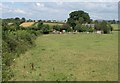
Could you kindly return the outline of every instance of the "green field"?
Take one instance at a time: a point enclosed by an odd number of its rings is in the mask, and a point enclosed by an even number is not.
[[[113,32],[112,34],[97,34],[91,33],[87,34],[83,33],[75,34],[55,34],[57,35],[51,34],[47,35],[43,35],[37,38],[35,42],[36,42],[36,46],[32,48],[24,54],[17,58],[11,67],[13,71],[14,75],[14,77],[10,80],[23,80],[34,80],[41,81],[46,80],[44,81],[63,80],[68,80],[93,81],[104,81],[109,80],[109,81],[113,80],[118,80],[118,61],[117,63],[118,57],[118,36],[117,32]],[[31,64],[33,64],[34,69],[30,68],[32,67]]]
[[[53,26],[57,25],[61,26],[65,23],[43,23],[43,24],[51,26]]]
[[[119,30],[118,25],[119,24],[111,24],[111,25],[113,28],[113,30]]]

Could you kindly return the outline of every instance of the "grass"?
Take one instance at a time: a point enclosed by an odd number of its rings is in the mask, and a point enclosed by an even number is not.
[[[119,24],[111,24],[111,25],[113,28],[113,30],[119,30],[118,25]]]
[[[42,23],[50,26],[60,25],[61,26],[64,24],[60,23]]]
[[[97,34],[87,34],[83,33],[77,34],[56,34],[58,35],[51,34],[47,35],[43,35],[37,38],[36,43],[36,47],[31,48],[31,50],[26,52],[26,53],[21,55],[20,57],[16,59],[14,63],[11,67],[13,71],[14,75],[14,76],[11,80],[23,81],[30,80],[43,81],[43,80],[47,81],[66,80],[88,81],[113,81],[118,80],[118,61],[117,63],[118,57],[118,36],[117,32],[114,31],[112,34],[101,34],[103,35]],[[33,69],[32,67],[31,63],[32,65],[33,63]]]

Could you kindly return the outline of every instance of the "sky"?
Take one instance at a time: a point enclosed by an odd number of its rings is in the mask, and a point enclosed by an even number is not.
[[[25,17],[26,19],[43,20],[67,20],[67,19],[69,16],[70,12],[78,10],[82,10],[90,14],[91,19],[96,20],[96,19],[107,20],[114,20],[112,19],[118,20],[118,1],[116,0],[113,1],[111,0],[108,2],[104,0],[98,0],[98,2],[94,2],[90,1],[86,2],[82,1],[83,2],[77,1],[66,2],[64,1],[49,1],[49,0],[45,2],[41,1],[37,2],[30,1],[32,2],[22,1],[23,2],[16,1],[12,2],[14,1],[9,2],[6,0],[3,1],[5,2],[0,3],[0,10],[2,13],[2,18],[10,18],[21,17],[19,18]]]

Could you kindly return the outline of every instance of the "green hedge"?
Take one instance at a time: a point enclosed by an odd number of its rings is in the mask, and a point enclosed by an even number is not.
[[[2,37],[3,35],[2,46],[2,51],[3,49],[2,54],[2,67],[3,65],[2,70],[2,75],[3,81],[9,80],[12,76],[14,76],[10,68],[10,66],[15,58],[18,57],[19,57],[20,54],[23,53],[29,49],[27,48],[29,48],[35,45],[34,42],[35,39],[40,32],[41,31],[26,30],[21,30],[11,31],[7,30],[9,31],[3,31]]]

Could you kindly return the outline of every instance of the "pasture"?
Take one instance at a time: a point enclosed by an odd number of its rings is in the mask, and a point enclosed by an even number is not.
[[[113,30],[119,30],[118,24],[111,24],[111,25],[113,28]]]
[[[51,26],[59,25],[62,26],[64,24],[60,23],[46,23],[44,22],[43,24]]]
[[[118,57],[118,36],[117,31],[115,31],[111,34],[95,34],[91,33],[87,34],[83,33],[75,34],[53,34],[43,35],[37,38],[35,42],[36,42],[36,46],[32,48],[24,54],[20,55],[20,57],[16,58],[14,63],[12,64],[11,69],[13,70],[14,76],[11,80],[22,81],[30,80],[39,81],[44,81],[42,80],[49,81],[64,80],[69,80],[74,81],[72,80],[83,81],[108,81],[106,80],[111,81],[118,80],[118,61],[117,63]]]

